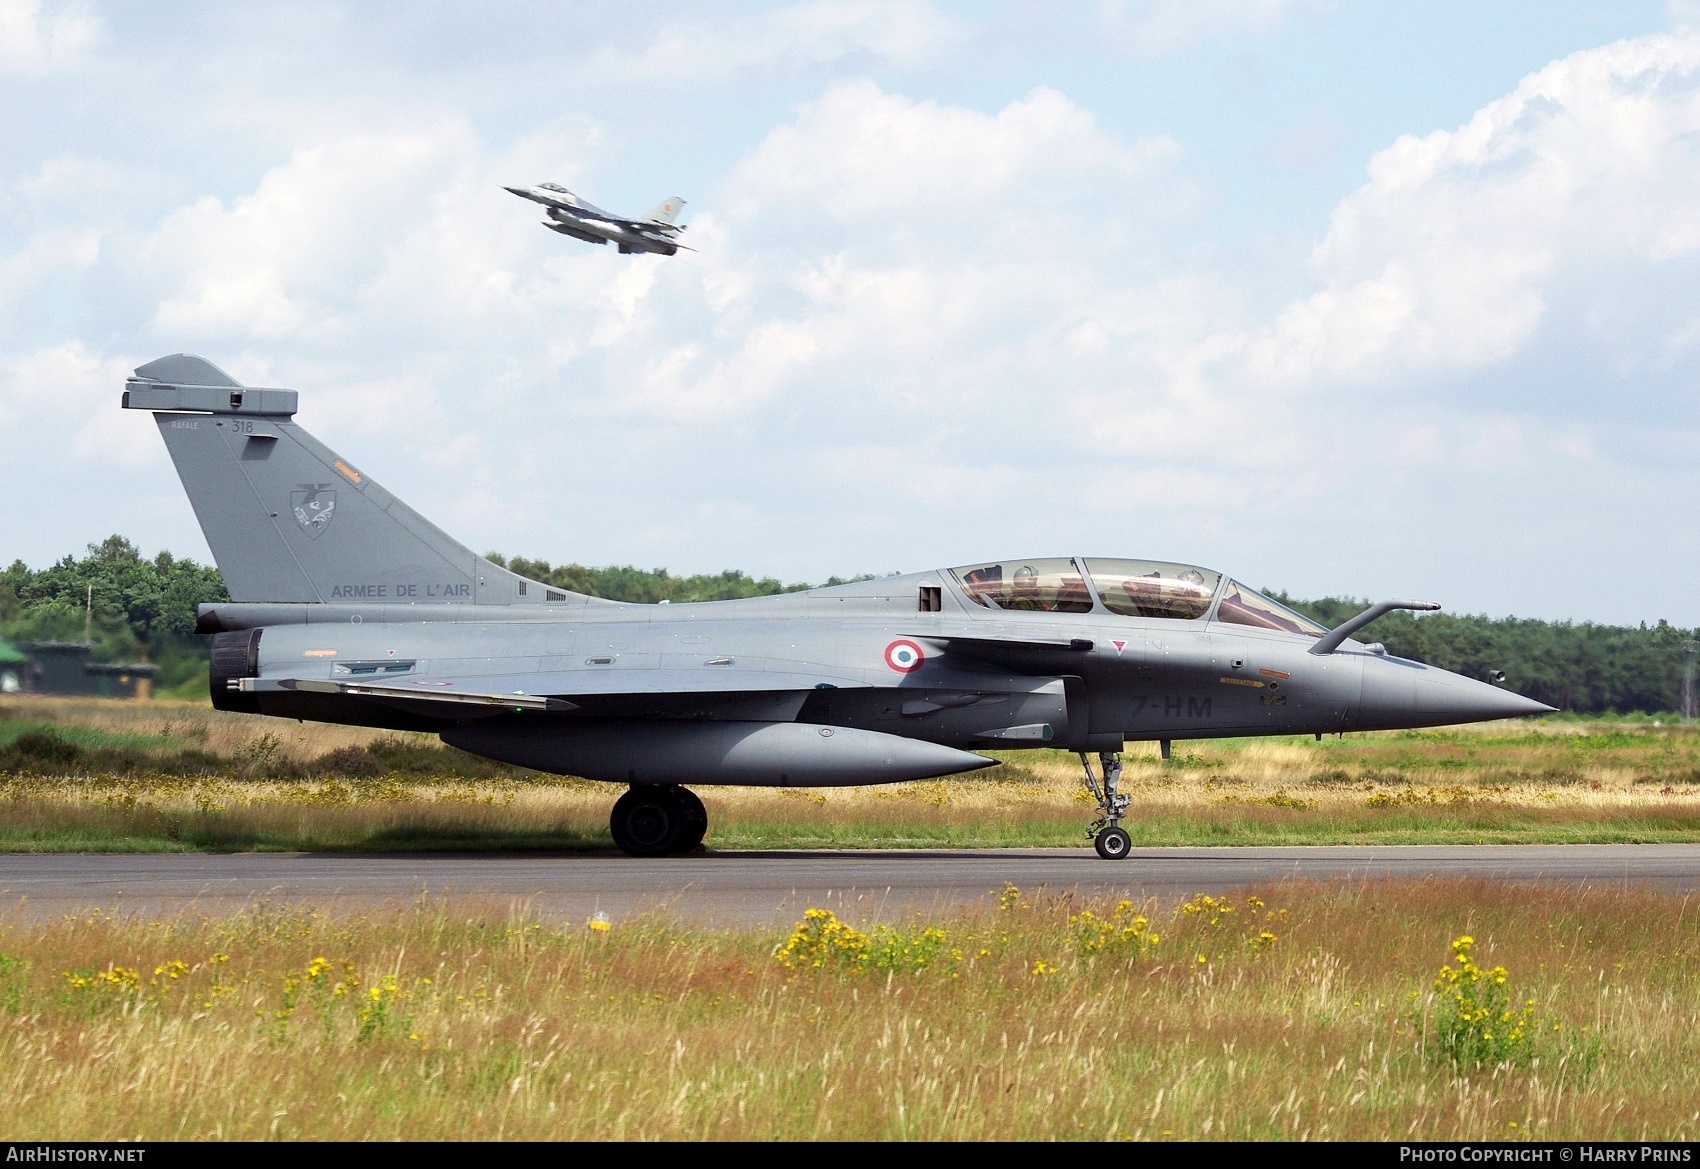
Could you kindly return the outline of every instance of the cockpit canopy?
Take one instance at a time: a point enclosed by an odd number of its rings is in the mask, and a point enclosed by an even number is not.
[[[1091,612],[1094,607],[1083,577],[1073,558],[1042,558],[1030,560],[993,563],[954,569],[953,574],[972,601],[982,606],[1008,610],[1077,613]]]
[[[1122,616],[1196,621],[1208,615],[1215,602],[1217,621],[1312,636],[1325,634],[1326,628],[1238,582],[1224,579],[1221,573],[1189,565],[1139,560],[1053,557],[972,565],[950,570],[968,597],[979,606],[1005,610],[1084,614],[1094,610],[1094,596],[1105,609]]]
[[[1220,603],[1216,618],[1220,622],[1245,625],[1319,637],[1327,631],[1325,627],[1249,588],[1236,581],[1230,581]]]
[[[1092,558],[1086,562],[1104,607],[1119,615],[1177,619],[1195,619],[1205,616],[1221,579],[1219,573],[1191,566],[1148,561]]]

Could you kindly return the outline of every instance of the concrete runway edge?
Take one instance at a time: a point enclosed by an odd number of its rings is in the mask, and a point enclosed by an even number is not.
[[[95,909],[127,915],[172,916],[184,912],[228,913],[250,905],[303,905],[346,911],[420,900],[503,908],[518,904],[546,920],[581,921],[600,909],[615,919],[654,910],[708,926],[787,925],[809,906],[823,906],[862,921],[957,906],[990,897],[1008,881],[1028,891],[1076,889],[1085,894],[1167,898],[1298,879],[1335,881],[1472,877],[1503,882],[1550,882],[1599,887],[1643,887],[1671,892],[1700,891],[1700,844],[1614,845],[1223,847],[1137,850],[1122,862],[1102,861],[1086,849],[1050,849],[716,853],[644,861],[610,854],[494,855],[267,853],[207,854],[0,854],[0,915],[22,922]]]

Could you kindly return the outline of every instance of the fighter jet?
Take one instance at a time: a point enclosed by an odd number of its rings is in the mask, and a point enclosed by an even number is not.
[[[509,192],[545,206],[547,217],[543,225],[557,232],[598,245],[615,242],[623,254],[646,252],[673,256],[682,246],[675,237],[686,228],[673,222],[686,201],[677,196],[668,198],[642,219],[632,219],[603,211],[557,184],[543,183],[532,187],[506,187]]]
[[[1553,709],[1493,685],[1394,656],[1352,636],[1390,609],[1438,609],[1432,602],[1384,600],[1330,631],[1220,571],[1166,560],[1068,555],[1009,558],[768,597],[675,605],[620,604],[521,577],[459,544],[295,423],[296,390],[244,387],[206,360],[181,353],[140,366],[124,392],[124,407],[152,411],[232,599],[199,606],[198,630],[211,634],[211,699],[216,708],[299,719],[434,732],[446,743],[509,764],[626,786],[611,808],[611,836],[626,854],[652,857],[694,850],[709,824],[701,800],[685,785],[830,786],[877,784],[972,773],[995,765],[985,749],[1077,752],[1098,817],[1086,831],[1103,858],[1126,856],[1129,798],[1118,786],[1125,741],[1156,741],[1167,759],[1172,740],[1413,728],[1543,714]]]

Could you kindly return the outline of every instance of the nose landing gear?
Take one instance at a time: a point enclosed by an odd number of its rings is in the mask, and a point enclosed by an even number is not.
[[[610,819],[610,829],[616,845],[630,857],[654,857],[689,853],[702,844],[708,823],[707,813],[700,799],[688,789],[675,785],[635,784],[614,804]]]
[[[1122,766],[1117,752],[1099,752],[1099,761],[1103,776],[1101,784],[1095,775],[1088,755],[1083,751],[1080,756],[1084,771],[1086,786],[1103,815],[1086,830],[1100,858],[1112,860],[1126,858],[1131,848],[1131,837],[1120,825],[1132,798],[1117,791]]]

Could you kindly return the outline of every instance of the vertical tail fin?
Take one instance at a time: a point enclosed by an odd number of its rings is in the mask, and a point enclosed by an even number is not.
[[[647,217],[651,221],[669,224],[674,223],[677,215],[684,205],[686,201],[676,195],[665,200],[650,212]]]
[[[203,358],[178,353],[140,366],[127,384],[122,405],[152,411],[233,601],[538,605],[588,602],[589,598],[522,578],[480,557],[437,528],[294,423],[296,391],[244,387]]]

